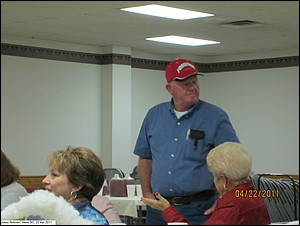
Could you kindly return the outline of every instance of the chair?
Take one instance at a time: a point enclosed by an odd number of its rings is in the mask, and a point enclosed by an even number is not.
[[[299,181],[293,179],[291,176],[282,174],[274,174],[266,173],[259,176],[254,174],[250,176],[254,184],[255,189],[256,189],[266,196],[263,199],[267,206],[271,221],[271,223],[278,222],[294,221],[299,220],[299,209],[297,212],[297,208],[299,208]],[[279,179],[268,178],[265,176],[275,176],[279,178]]]
[[[121,169],[119,168],[104,168],[105,176],[108,188],[109,188],[109,183],[110,179],[114,177],[115,174],[117,174],[121,177],[119,178],[123,178],[125,175]]]

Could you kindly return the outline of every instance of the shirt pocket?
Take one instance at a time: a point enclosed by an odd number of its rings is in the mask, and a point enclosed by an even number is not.
[[[206,161],[206,157],[208,153],[213,147],[212,142],[211,144],[210,139],[204,139],[206,138],[199,140],[196,141],[196,144],[194,139],[191,139],[187,140],[186,146],[185,149],[185,158],[188,160],[190,160],[198,162],[202,164],[204,164]]]

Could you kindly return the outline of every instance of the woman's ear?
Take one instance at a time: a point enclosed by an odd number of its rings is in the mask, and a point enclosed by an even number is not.
[[[74,191],[72,192],[76,192],[76,193],[80,191],[84,186],[85,185],[81,185],[77,186],[74,186],[72,190]]]
[[[223,174],[222,175],[221,173],[220,178],[224,184],[224,186],[226,186],[227,188],[228,183],[227,185],[228,181],[227,177]]]

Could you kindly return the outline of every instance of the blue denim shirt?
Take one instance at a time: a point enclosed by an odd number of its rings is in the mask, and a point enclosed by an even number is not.
[[[144,158],[152,159],[152,165],[151,186],[153,192],[159,192],[164,196],[174,197],[195,194],[204,190],[215,190],[212,174],[208,170],[206,161],[206,157],[209,151],[216,146],[227,141],[236,142],[240,142],[226,112],[216,106],[200,100],[184,115],[178,119],[175,114],[172,101],[159,104],[151,108],[148,112],[142,124],[134,150],[134,154]],[[188,132],[190,129],[204,131],[204,139],[198,140],[196,150],[195,147],[195,140],[188,137]]]

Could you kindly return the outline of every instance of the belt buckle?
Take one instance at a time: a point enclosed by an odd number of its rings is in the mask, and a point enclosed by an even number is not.
[[[177,203],[176,200],[179,200],[183,197],[173,197],[172,202],[173,205],[177,206],[184,205],[181,203]]]

